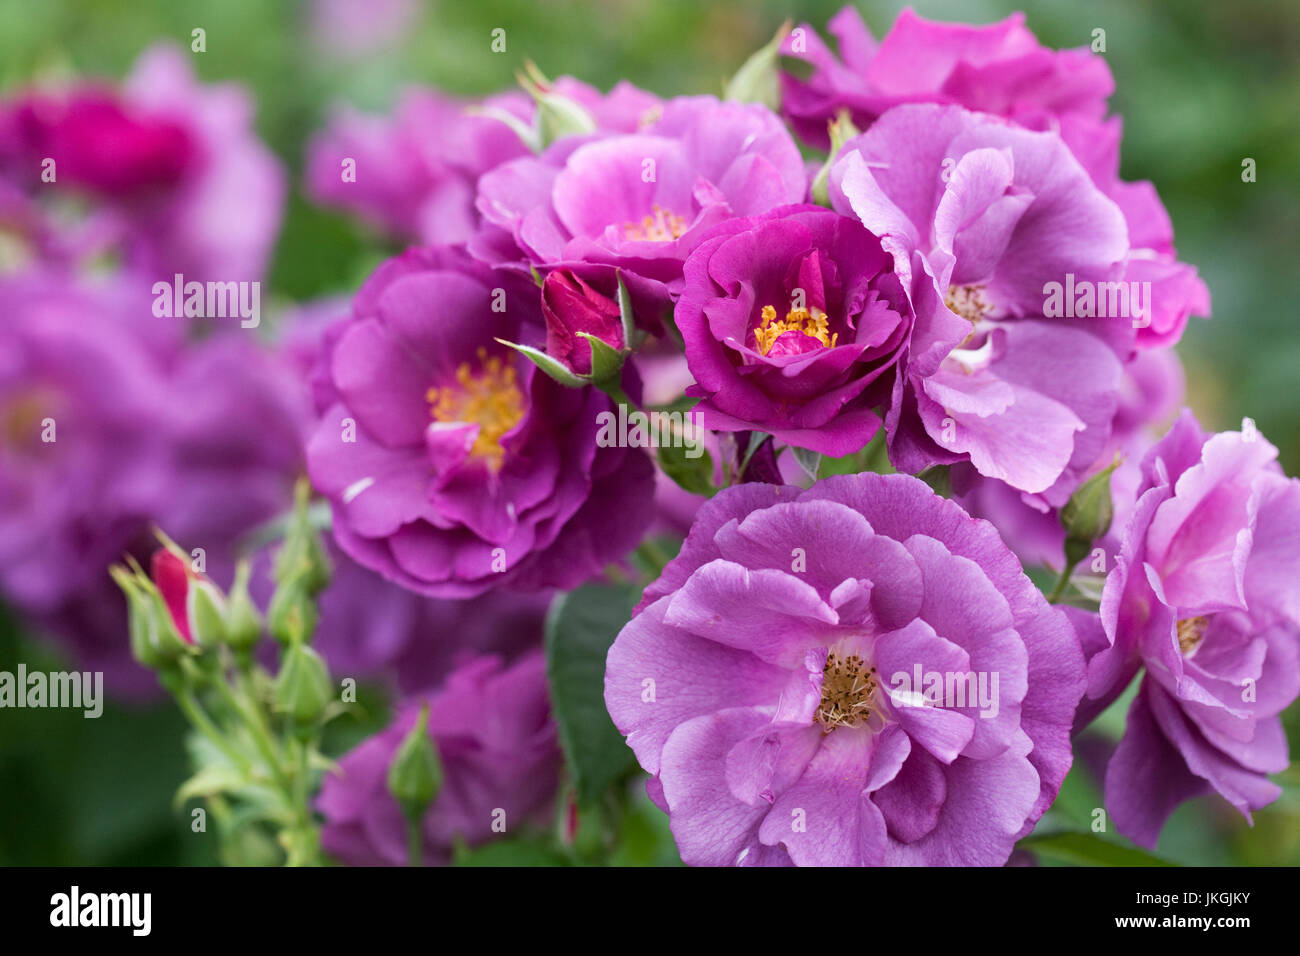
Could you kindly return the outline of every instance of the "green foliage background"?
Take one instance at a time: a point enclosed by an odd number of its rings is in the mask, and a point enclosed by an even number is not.
[[[1181,257],[1200,266],[1215,300],[1213,321],[1192,321],[1180,349],[1188,371],[1191,404],[1208,427],[1230,428],[1249,415],[1280,449],[1288,473],[1300,474],[1300,407],[1292,394],[1300,364],[1300,331],[1295,315],[1300,199],[1300,4],[1253,0],[1233,3],[1043,2],[1017,3],[918,1],[918,11],[933,18],[988,22],[1020,8],[1043,43],[1057,47],[1084,46],[1097,26],[1106,29],[1107,54],[1118,88],[1111,105],[1125,120],[1123,175],[1154,180],[1171,214]],[[308,4],[273,0],[0,0],[0,83],[7,87],[70,71],[117,79],[150,43],[168,39],[187,48],[193,27],[207,30],[207,51],[192,58],[205,81],[238,80],[256,97],[258,129],[294,173],[301,171],[303,145],[336,99],[382,111],[406,83],[471,94],[507,88],[526,58],[550,75],[569,73],[605,88],[623,77],[663,95],[720,91],[723,82],[787,17],[822,27],[840,0],[698,0],[541,2],[466,0],[429,2],[395,47],[352,61],[323,55],[311,44]],[[185,775],[182,720],[170,708],[111,708],[96,722],[69,711],[0,711],[0,864],[198,863],[215,861],[212,837],[190,833],[187,813],[172,809],[172,792]],[[1287,789],[1279,803],[1257,814],[1253,831],[1221,801],[1200,801],[1180,809],[1166,830],[1158,852],[1179,863],[1300,864],[1300,775],[1294,768],[1281,778]],[[312,208],[294,192],[269,283],[281,302],[350,290],[385,251],[372,237],[336,215]],[[1041,829],[1088,827],[1100,799],[1085,755]],[[47,650],[0,619],[0,669],[38,665]],[[639,819],[634,837],[650,848],[614,854],[621,861],[661,859],[662,825]],[[886,31],[901,3],[858,3],[877,36]],[[507,53],[490,53],[490,30],[507,30]],[[1242,183],[1241,163],[1248,156],[1258,163],[1258,182]],[[1107,733],[1122,732],[1123,712],[1114,710],[1105,721]],[[1293,743],[1300,743],[1300,722],[1293,707],[1289,723]],[[383,720],[382,700],[369,707],[371,726]],[[355,740],[368,728],[355,723],[340,733]]]

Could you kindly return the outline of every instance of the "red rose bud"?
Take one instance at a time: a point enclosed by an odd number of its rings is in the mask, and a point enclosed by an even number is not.
[[[542,287],[542,308],[547,328],[546,352],[579,374],[588,375],[592,372],[591,344],[578,334],[587,332],[620,352],[625,346],[619,307],[616,301],[593,288],[569,270],[556,270],[547,275]]]
[[[202,646],[210,646],[225,640],[226,634],[224,599],[216,587],[204,577],[193,571],[188,562],[181,554],[165,547],[155,552],[151,560],[151,577],[177,630],[185,642]]]

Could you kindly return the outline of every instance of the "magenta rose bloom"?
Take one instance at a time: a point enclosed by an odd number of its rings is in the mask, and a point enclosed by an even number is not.
[[[1057,132],[1101,191],[1121,208],[1128,229],[1131,251],[1125,262],[1124,281],[1151,283],[1151,301],[1135,336],[1139,348],[1175,344],[1190,315],[1210,315],[1209,293],[1193,266],[1177,261],[1170,220],[1151,182],[1123,182],[1119,176],[1120,118],[1105,116],[1114,85],[1106,59],[1086,48],[1057,51],[1044,48],[1025,26],[1023,13],[986,26],[929,21],[904,8],[886,36],[877,44],[854,7],[846,7],[828,23],[840,46],[838,60],[806,24],[786,39],[781,52],[807,61],[813,69],[807,80],[782,74],[782,109],[800,136],[823,149],[829,146],[827,122],[846,109],[859,129],[866,129],[890,108],[905,103],[953,104],[1000,117],[1024,129]]]
[[[321,839],[324,849],[346,865],[406,865],[408,858],[405,816],[387,789],[387,771],[402,741],[414,725],[422,703],[430,706],[429,728],[445,775],[439,792],[423,819],[424,863],[446,864],[458,839],[473,847],[494,839],[509,839],[528,825],[545,825],[556,790],[562,760],[550,714],[543,656],[539,651],[506,668],[495,657],[477,657],[452,672],[438,691],[405,702],[390,727],[341,758],[338,771],[325,777],[316,805],[325,818]]]
[[[163,356],[145,325],[151,323],[145,291],[117,281],[102,286],[68,282],[65,277],[35,270],[0,280],[0,440],[0,593],[30,614],[44,614],[98,582],[110,586],[104,569],[126,548],[163,497],[170,472],[166,442],[168,392]]]
[[[809,181],[796,145],[777,116],[761,106],[720,101],[703,95],[666,101],[658,118],[639,133],[564,138],[539,155],[505,163],[480,179],[477,204],[486,224],[469,246],[476,256],[495,263],[527,262],[539,267],[575,262],[604,263],[675,289],[680,288],[682,263],[709,227],[729,217],[758,214],[776,206],[804,200]]]
[[[517,135],[500,120],[470,112],[476,106],[501,110],[526,122],[532,108],[527,96],[516,93],[491,97],[479,104],[456,100],[428,90],[414,89],[405,92],[390,116],[371,116],[347,107],[336,108],[328,124],[308,145],[305,179],[308,194],[318,202],[349,211],[399,241],[452,243],[466,240],[476,228],[479,219],[473,207],[477,177],[505,161],[529,154]]]
[[[891,106],[912,102],[956,103],[972,110],[999,114],[1030,128],[1044,128],[1047,123],[1077,116],[1096,121],[1104,117],[1114,83],[1105,59],[1084,48],[1061,51],[1045,49],[1024,25],[1024,13],[1017,13],[1000,22],[982,26],[926,20],[905,7],[884,39],[877,43],[853,6],[846,6],[828,22],[828,28],[838,41],[840,56],[836,57],[807,23],[784,40],[781,53],[810,63],[813,72],[805,79],[782,73],[782,110],[802,138],[824,149],[829,147],[827,124],[843,109],[849,110],[855,125],[864,130]]]
[[[697,407],[707,428],[730,431],[759,430],[773,434],[780,441],[838,457],[862,449],[881,424],[872,407],[887,404],[894,382],[893,370],[914,326],[911,304],[889,254],[858,221],[823,208],[805,205],[780,208],[756,217],[731,220],[712,230],[686,263],[686,286],[674,314],[696,384],[687,393],[703,399]]]
[[[652,464],[640,448],[597,447],[598,415],[610,409],[609,399],[596,389],[564,389],[496,339],[541,346],[542,328],[536,287],[527,279],[474,262],[457,248],[413,249],[381,266],[356,295],[353,315],[331,339],[330,370],[338,401],[326,411],[308,446],[308,467],[316,487],[332,500],[336,541],[359,563],[410,589],[435,597],[469,597],[501,585],[524,589],[574,586],[635,546],[651,517]]]
[[[893,108],[866,132],[846,145],[829,176],[834,207],[856,215],[894,257],[895,269],[905,275],[917,309],[937,294],[947,305],[937,320],[912,334],[886,419],[891,460],[901,470],[914,474],[931,465],[968,461],[982,474],[1060,506],[1107,443],[1123,363],[1133,351],[1133,319],[1109,313],[1108,283],[1120,279],[1128,249],[1124,219],[1115,204],[1100,193],[1057,135],[1027,131],[956,107],[910,105]],[[1095,317],[1063,317],[1049,309],[1052,283],[1093,290],[1108,311]]]
[[[708,865],[791,863],[802,865],[950,864],[1001,865],[1051,802],[1071,762],[1069,730],[1084,684],[1082,651],[1067,618],[1043,599],[989,523],[973,519],[911,476],[864,474],[827,479],[804,491],[786,486],[747,484],[725,490],[702,507],[681,553],[647,590],[639,612],[618,636],[607,657],[606,706],[651,779],[648,790],[668,814],[684,862]],[[935,694],[932,674],[946,687]]]
[[[518,135],[499,116],[513,117],[524,125],[533,123],[536,107],[529,97],[519,92],[496,95],[478,102],[455,99],[431,90],[413,88],[404,93],[390,115],[368,115],[346,106],[336,108],[327,125],[307,146],[307,193],[318,202],[346,210],[398,240],[432,244],[465,242],[480,225],[474,206],[478,178],[507,161],[532,155]],[[624,81],[605,94],[571,77],[559,77],[550,88],[585,109],[599,131],[632,132],[660,100]]]
[[[284,171],[253,130],[251,103],[243,91],[232,85],[205,87],[195,81],[186,56],[173,47],[159,46],[144,52],[120,90],[85,83],[65,92],[28,92],[0,106],[0,175],[38,200],[70,191],[91,202],[85,214],[64,228],[76,237],[68,242],[84,257],[114,253],[153,279],[167,279],[180,272],[187,280],[252,281],[262,278],[278,230],[285,190]],[[51,184],[41,180],[45,158],[54,159],[56,178]]]
[[[189,548],[203,548],[207,574],[227,584],[238,537],[288,507],[294,478],[302,469],[301,447],[308,406],[279,358],[243,336],[222,336],[183,348],[175,325],[152,317],[148,289],[120,278],[96,284],[37,268],[0,280],[0,432],[0,592],[36,630],[64,642],[82,667],[103,671],[112,691],[141,692],[157,686],[154,677],[135,663],[125,640],[125,602],[105,571],[127,551],[145,563],[156,544],[149,526],[156,523]]]
[[[1154,846],[1167,816],[1186,799],[1215,791],[1245,815],[1275,800],[1281,790],[1265,776],[1288,767],[1287,744],[1279,714],[1300,692],[1300,595],[1293,574],[1300,561],[1300,481],[1283,476],[1276,463],[1277,450],[1255,431],[1206,434],[1188,411],[1142,461],[1143,483],[1133,512],[1124,529],[1122,551],[1106,582],[1099,616],[1105,639],[1088,663],[1088,710],[1095,713],[1122,691],[1139,668],[1145,668],[1141,689],[1129,711],[1126,731],[1106,771],[1106,803],[1119,829],[1140,844]]]

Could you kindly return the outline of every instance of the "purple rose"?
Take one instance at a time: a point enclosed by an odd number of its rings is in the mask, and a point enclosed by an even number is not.
[[[317,487],[332,500],[336,541],[359,563],[410,589],[435,597],[469,597],[501,585],[529,590],[573,586],[633,549],[651,517],[652,464],[639,448],[597,447],[598,414],[611,408],[608,398],[596,389],[564,389],[497,339],[540,345],[541,325],[537,288],[528,279],[472,261],[456,247],[414,249],[380,267],[357,294],[353,316],[332,338],[330,365],[338,402],[326,411],[308,446],[309,471]]]
[[[750,218],[727,221],[710,233],[686,263],[686,285],[674,315],[696,383],[687,393],[703,398],[698,407],[707,428],[731,431],[756,429],[774,434],[778,440],[834,456],[856,452],[868,442],[881,423],[872,406],[886,404],[893,386],[893,370],[915,322],[908,296],[879,240],[856,220],[816,206],[791,206]]]
[[[806,23],[784,41],[782,53],[806,60],[814,69],[806,81],[787,73],[782,75],[782,109],[800,136],[823,149],[829,146],[827,123],[846,108],[859,129],[866,129],[892,107],[906,103],[958,104],[968,109],[995,115],[1025,129],[1057,132],[1101,191],[1121,208],[1127,226],[1131,251],[1125,263],[1124,281],[1150,284],[1150,302],[1135,339],[1140,348],[1170,345],[1178,341],[1189,315],[1210,315],[1209,293],[1193,267],[1177,260],[1171,222],[1151,182],[1123,182],[1119,176],[1120,119],[1105,116],[1114,84],[1105,59],[1086,48],[1057,51],[1044,48],[1023,24],[1023,13],[986,26],[932,22],[905,8],[878,45],[853,7],[846,7],[828,23],[839,42],[840,60],[835,57]]]
[[[514,92],[490,96],[479,102],[458,100],[429,89],[411,88],[404,93],[389,116],[367,115],[344,105],[335,109],[326,127],[307,145],[307,193],[318,202],[349,211],[397,240],[432,244],[465,242],[479,226],[480,218],[474,208],[476,183],[479,177],[504,163],[532,155],[513,129],[492,113],[510,115],[523,124],[533,123],[536,107],[526,94]],[[623,81],[606,94],[571,77],[559,77],[549,88],[587,110],[599,131],[634,132],[660,99]]]
[[[429,732],[434,741],[444,774],[441,789],[423,819],[424,862],[445,865],[457,840],[473,846],[501,837],[500,823],[510,835],[531,824],[543,825],[547,821],[562,761],[550,715],[543,655],[535,653],[506,668],[494,657],[477,657],[450,674],[439,691],[406,702],[388,728],[341,758],[338,772],[326,776],[316,806],[325,818],[321,841],[327,852],[348,865],[405,865],[408,859],[405,817],[387,788],[388,767],[425,701],[430,705]]]
[[[68,282],[64,277],[33,271],[0,279],[0,427],[0,592],[31,614],[45,614],[101,579],[110,588],[105,569],[131,542],[164,495],[169,475],[165,411],[169,398],[163,354],[149,334],[148,298],[140,288],[115,281],[102,286]]]
[[[156,687],[154,676],[134,663],[126,640],[125,602],[105,570],[127,551],[145,563],[156,545],[149,526],[156,523],[189,549],[203,548],[203,572],[222,585],[229,583],[235,548],[242,535],[289,507],[294,479],[303,470],[302,445],[310,408],[289,364],[248,337],[230,334],[183,346],[176,325],[151,315],[148,289],[123,277],[95,284],[38,268],[0,280],[0,392],[0,592],[36,629],[66,643],[82,667],[104,671],[111,691],[132,693]]]
[[[1106,444],[1122,367],[1133,348],[1132,319],[1111,313],[1107,284],[1120,278],[1128,249],[1124,219],[1115,205],[1100,193],[1057,135],[1031,132],[955,107],[908,105],[889,110],[868,132],[846,144],[829,177],[835,208],[856,214],[892,255],[918,310],[939,317],[913,333],[886,418],[891,460],[902,471],[915,473],[931,465],[970,461],[979,473],[1061,505]],[[1050,309],[1052,286],[1074,306],[1073,289],[1089,289],[1106,310],[1093,317],[1065,317]],[[948,308],[932,310],[928,303],[938,296]]]
[[[487,261],[505,263],[524,261],[540,267],[581,261],[616,265],[629,273],[679,289],[683,261],[709,227],[731,216],[752,215],[806,198],[808,180],[799,152],[779,118],[759,105],[724,102],[704,96],[678,98],[664,103],[661,116],[639,133],[563,138],[540,155],[505,163],[479,180],[477,206],[486,224],[470,244],[471,252]]]
[[[91,87],[75,90],[64,99],[38,92],[16,106],[12,121],[29,154],[54,159],[56,172],[65,180],[108,197],[126,197],[151,191],[164,191],[175,186],[195,159],[196,145],[189,129],[169,118],[135,114],[111,91]]]
[[[1057,52],[1044,48],[1024,25],[1024,13],[1017,13],[998,23],[981,26],[925,20],[908,7],[901,11],[886,37],[877,44],[855,7],[846,6],[828,22],[829,30],[839,41],[840,59],[836,58],[807,23],[784,40],[782,53],[810,63],[813,73],[805,80],[788,73],[782,73],[782,110],[802,138],[824,149],[830,145],[826,125],[843,109],[849,110],[855,125],[864,130],[890,107],[909,102],[956,103],[973,110],[1002,115],[1021,125],[1037,128],[1069,116],[1100,120],[1115,86],[1106,61],[1085,48]]]
[[[262,277],[278,230],[286,184],[282,167],[253,131],[251,103],[243,91],[232,85],[205,87],[195,81],[186,55],[167,45],[146,50],[119,91],[86,84],[62,93],[27,92],[0,107],[0,176],[39,200],[72,191],[94,200],[84,215],[60,227],[74,237],[67,242],[83,258],[112,253],[154,280],[171,280],[175,272],[197,281],[255,281]],[[49,184],[42,181],[44,159],[54,159],[56,179]]]
[[[864,474],[825,479],[806,491],[786,486],[744,484],[724,491],[703,506],[681,553],[647,590],[639,612],[618,636],[608,655],[604,698],[612,717],[652,779],[648,791],[668,814],[684,862],[709,865],[788,863],[803,865],[945,864],[1001,865],[1051,802],[1071,762],[1069,730],[1084,685],[1082,653],[1065,614],[1047,604],[989,523],[973,519],[911,476]]]
[[[326,128],[309,142],[305,175],[308,194],[318,202],[347,210],[399,240],[432,243],[462,242],[472,234],[479,220],[474,210],[474,186],[479,176],[503,162],[529,153],[517,135],[500,120],[470,112],[475,105],[500,110],[526,121],[532,107],[526,96],[518,93],[502,94],[476,104],[453,99],[429,90],[412,89],[403,94],[391,116],[371,116],[346,107],[336,109]]]
[[[1284,477],[1276,463],[1277,450],[1253,430],[1207,435],[1188,411],[1142,461],[1143,480],[1135,508],[1123,531],[1123,548],[1106,582],[1101,605],[1099,650],[1089,660],[1086,710],[1094,714],[1116,697],[1141,667],[1146,673],[1129,712],[1126,731],[1106,771],[1106,804],[1120,830],[1142,845],[1154,846],[1167,815],[1188,798],[1216,791],[1245,815],[1275,800],[1281,790],[1265,776],[1288,767],[1287,744],[1279,714],[1300,692],[1300,594],[1293,575],[1300,560],[1300,480]]]

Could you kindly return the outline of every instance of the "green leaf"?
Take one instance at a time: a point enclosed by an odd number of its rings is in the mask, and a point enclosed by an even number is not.
[[[456,849],[453,865],[471,867],[537,867],[566,866],[569,862],[564,856],[536,840],[514,838],[497,840],[472,848],[460,846]]]
[[[818,480],[818,475],[822,458],[821,454],[807,449],[791,446],[791,449],[796,460],[805,473],[814,481]]]
[[[916,476],[931,487],[934,492],[943,498],[951,498],[952,494],[950,467],[946,465],[937,465],[926,469]]]
[[[760,103],[773,110],[779,109],[780,101],[778,60],[781,43],[790,31],[791,24],[788,20],[781,27],[771,41],[750,56],[726,85],[723,98],[732,101]]]
[[[819,471],[821,477],[869,472],[881,474],[893,474],[897,472],[888,460],[885,429],[882,427],[865,447],[858,452],[838,458],[823,457]]]
[[[219,793],[235,793],[248,785],[249,781],[244,775],[229,764],[218,764],[205,767],[186,780],[177,790],[173,801],[174,807],[178,809],[191,799],[206,797]]]
[[[653,580],[659,577],[667,564],[677,556],[684,541],[680,537],[660,535],[662,536],[649,536],[644,539],[633,556],[634,561],[646,580]]]
[[[1016,846],[1058,862],[1084,866],[1126,866],[1159,867],[1176,865],[1147,851],[1113,842],[1092,833],[1076,832],[1061,832],[1042,836],[1030,836],[1020,841]]]
[[[594,383],[617,382],[621,375],[625,354],[591,333],[581,332],[576,333],[588,342],[591,350],[592,370],[589,379]]]
[[[670,402],[665,404],[647,406],[647,410],[652,412],[656,411],[660,412],[671,413],[676,412],[681,413],[685,413],[691,410],[700,402],[699,398],[682,395]]]
[[[608,787],[636,766],[635,758],[608,715],[604,701],[605,656],[618,633],[629,620],[637,597],[633,588],[589,584],[556,599],[547,615],[545,641],[552,708],[559,732],[560,741],[581,802],[595,801]]]
[[[632,350],[638,347],[643,336],[638,330],[635,323],[635,316],[630,295],[620,273],[617,273],[617,302],[619,307],[624,346],[626,350]]]
[[[537,367],[557,382],[568,387],[584,387],[590,383],[576,374],[558,360],[535,348],[497,338],[496,341],[517,351],[534,363]]]
[[[665,474],[686,491],[699,495],[710,496],[717,490],[713,483],[714,469],[712,458],[708,451],[701,446],[697,457],[691,458],[686,455],[689,450],[684,443],[679,447],[671,445],[660,445],[656,451],[659,464]]]

